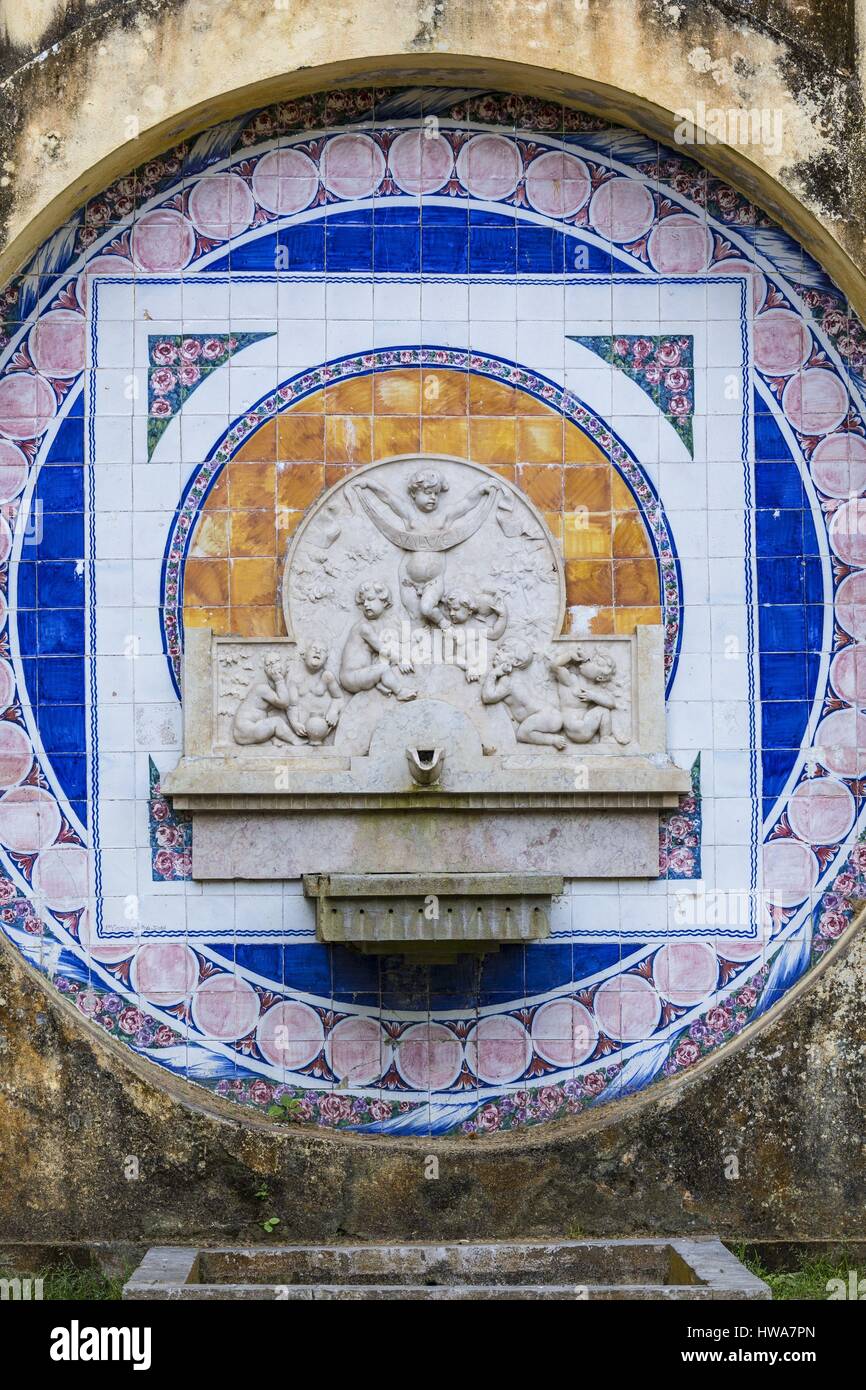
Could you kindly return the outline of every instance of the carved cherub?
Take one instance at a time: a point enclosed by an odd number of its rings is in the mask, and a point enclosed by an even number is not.
[[[612,711],[622,708],[615,694],[605,687],[616,674],[616,667],[611,658],[597,651],[590,652],[579,646],[566,648],[548,660],[549,671],[557,683],[564,731],[570,740],[577,743],[588,743],[597,736],[600,740],[621,739],[613,733]]]
[[[486,667],[486,652],[481,651],[481,644],[498,641],[504,633],[508,622],[508,611],[504,596],[500,592],[490,589],[482,589],[480,593],[473,593],[469,589],[455,587],[443,595],[441,606],[446,616],[448,627],[463,630],[474,619],[478,620],[477,627],[471,629],[466,638],[474,637],[477,641],[470,646],[470,640],[462,642],[463,652],[458,646],[453,661],[465,672],[467,681],[477,681]]]
[[[346,640],[341,657],[340,685],[351,694],[374,688],[387,695],[394,694],[398,700],[407,701],[416,697],[417,690],[406,685],[398,672],[408,675],[414,668],[409,657],[392,658],[391,652],[394,645],[379,628],[379,620],[393,604],[389,588],[383,581],[369,580],[360,586],[356,594],[356,603],[365,615],[353,625]]]
[[[313,640],[302,654],[305,672],[288,681],[288,720],[295,733],[312,744],[321,743],[336,726],[345,703],[343,693],[335,676],[326,667],[328,648],[324,643]]]
[[[289,743],[297,743],[297,738],[282,711],[287,711],[289,706],[289,694],[287,686],[285,665],[277,655],[270,653],[263,660],[265,680],[254,680],[244,696],[235,713],[232,728],[233,740],[241,746],[261,744],[274,737]]]
[[[406,486],[410,501],[406,502],[380,483],[370,478],[362,478],[357,485],[359,498],[367,515],[384,535],[404,551],[399,570],[402,602],[412,617],[420,617],[432,625],[441,626],[447,622],[439,604],[443,594],[446,563],[443,552],[469,538],[483,522],[502,489],[494,479],[486,479],[470,490],[450,508],[436,515],[441,494],[449,490],[449,483],[434,469],[422,469],[411,476]],[[367,500],[365,492],[371,493],[389,508],[402,524],[400,528],[387,521]],[[455,523],[464,518],[470,519],[457,529]]]
[[[529,674],[534,657],[531,647],[526,643],[513,639],[498,648],[493,657],[491,669],[482,685],[481,698],[484,704],[504,702],[517,726],[516,737],[519,742],[548,745],[563,749],[567,743],[562,734],[563,718],[561,711],[544,699],[534,686]]]

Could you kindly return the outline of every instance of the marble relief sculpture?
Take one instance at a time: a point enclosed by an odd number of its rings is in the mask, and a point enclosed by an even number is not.
[[[447,621],[440,604],[444,588],[446,562],[443,553],[461,544],[474,534],[486,519],[499,493],[497,483],[490,477],[479,483],[453,506],[439,513],[439,497],[450,488],[448,481],[435,469],[420,469],[406,482],[409,504],[371,476],[357,484],[356,494],[368,517],[386,538],[405,552],[400,562],[400,588],[403,604],[411,616],[441,627]],[[403,526],[397,527],[378,511],[368,498],[368,492],[386,505]]]
[[[352,625],[344,646],[340,668],[340,680],[345,690],[353,694],[375,689],[386,695],[394,694],[401,701],[415,698],[417,691],[402,680],[401,676],[409,673],[413,670],[411,658],[395,659],[392,653],[393,644],[382,624],[382,618],[393,605],[388,584],[371,579],[360,586],[356,595],[356,602],[364,616]]]
[[[345,702],[343,691],[333,673],[327,669],[328,649],[322,642],[312,641],[303,652],[303,671],[288,683],[288,721],[295,734],[313,744],[321,743],[336,726]]]
[[[527,499],[506,480],[464,460],[409,457],[369,465],[332,489],[298,528],[286,560],[282,601],[289,635],[281,652],[271,642],[256,662],[248,646],[223,655],[227,676],[218,696],[221,716],[231,716],[231,741],[237,745],[335,745],[351,752],[362,751],[387,704],[422,699],[445,700],[473,718],[483,731],[485,745],[502,747],[512,743],[562,752],[570,744],[628,744],[631,738],[630,670],[621,667],[628,641],[569,642],[561,636],[565,618],[562,559],[550,533]]]
[[[628,743],[628,734],[623,732],[621,724],[614,725],[614,712],[627,710],[627,703],[614,689],[617,670],[612,658],[596,650],[567,647],[549,660],[549,669],[557,684],[564,731],[573,743],[587,743],[597,738],[603,742],[615,738],[617,742]]]
[[[481,690],[481,699],[486,704],[504,702],[516,724],[516,737],[519,742],[551,746],[561,750],[566,747],[566,740],[562,735],[563,717],[559,708],[552,703],[544,700],[530,674],[535,655],[527,643],[515,641],[500,647],[494,655],[492,668]]]
[[[264,678],[254,677],[234,716],[232,731],[234,741],[241,746],[265,743],[273,739],[291,743],[297,741],[288,720],[290,698],[286,680],[286,664],[280,657],[272,653],[264,657]]]

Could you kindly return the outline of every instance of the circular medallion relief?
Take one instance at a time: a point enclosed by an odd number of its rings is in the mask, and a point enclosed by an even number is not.
[[[541,516],[524,495],[503,477],[479,465],[448,457],[420,455],[394,458],[355,471],[323,495],[296,533],[286,559],[283,581],[283,607],[288,634],[297,640],[300,658],[331,670],[351,699],[333,741],[346,750],[363,745],[385,705],[422,696],[441,698],[478,713],[478,682],[495,647],[505,642],[525,653],[538,653],[561,629],[564,612],[564,576],[560,554]],[[502,710],[484,715],[491,735],[513,743],[513,734]],[[392,653],[390,665],[377,659],[385,651]]]

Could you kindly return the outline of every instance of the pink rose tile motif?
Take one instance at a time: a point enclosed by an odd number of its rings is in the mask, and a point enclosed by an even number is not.
[[[158,768],[151,757],[149,763],[149,824],[153,880],[159,882],[192,880],[192,821],[188,814],[174,811],[165,797],[161,793]]]
[[[693,372],[693,341],[691,336],[651,336],[629,335],[607,336],[581,336],[569,335],[569,339],[585,347],[626,374],[640,386],[670,421],[693,456],[694,377]]]
[[[150,335],[148,342],[148,458],[150,458],[166,427],[196,389],[212,371],[224,365],[235,353],[272,334],[250,332],[234,334],[195,335]]]
[[[669,879],[688,880],[701,878],[701,834],[702,828],[700,774],[700,753],[691,767],[692,792],[681,799],[680,806],[674,811],[660,818],[660,875]]]

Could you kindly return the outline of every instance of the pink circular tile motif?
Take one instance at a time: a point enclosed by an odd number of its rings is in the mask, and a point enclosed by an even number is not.
[[[413,1089],[427,1091],[445,1090],[452,1085],[460,1073],[463,1056],[463,1045],[451,1030],[439,1023],[422,1023],[411,1027],[402,1034],[395,1050],[396,1067],[402,1079]]]
[[[866,499],[856,498],[841,505],[833,515],[829,529],[830,545],[841,560],[850,565],[857,566],[866,564]]]
[[[816,755],[825,767],[843,777],[859,777],[866,773],[866,716],[852,709],[832,711],[820,722],[814,739]]]
[[[800,783],[794,791],[789,801],[787,811],[788,821],[794,833],[808,844],[831,845],[843,840],[853,825],[855,817],[855,800],[848,788],[831,777],[816,777]]]
[[[37,858],[32,877],[33,888],[41,895],[48,907],[56,911],[71,912],[84,906],[88,892],[88,863],[87,852],[83,847],[70,844],[54,844],[43,850]]]
[[[28,461],[22,450],[16,445],[6,440],[0,440],[0,505],[14,499],[22,490],[28,477]]]
[[[26,786],[10,789],[0,799],[0,842],[7,848],[19,854],[37,853],[53,843],[60,831],[62,820],[56,800],[48,791],[37,787]]]
[[[626,244],[636,241],[646,233],[652,225],[655,214],[655,207],[651,191],[647,186],[625,176],[613,178],[601,185],[592,196],[589,207],[589,220],[598,234],[611,242]]]
[[[771,309],[755,318],[753,331],[755,360],[760,370],[769,376],[788,376],[803,366],[810,356],[812,340],[810,332],[800,317],[788,309]]]
[[[573,155],[564,152],[550,151],[539,156],[527,166],[525,185],[528,200],[537,211],[551,217],[564,218],[572,216],[583,207],[589,198],[591,190],[591,181],[588,169],[584,161]]]
[[[719,956],[729,961],[740,962],[752,960],[762,955],[773,935],[773,924],[768,915],[764,920],[758,923],[756,937],[716,936],[713,943]]]
[[[790,379],[782,395],[782,407],[790,423],[801,433],[808,436],[825,435],[837,429],[847,416],[849,405],[848,393],[843,383],[835,373],[825,368],[812,367],[806,369]]]
[[[252,188],[256,201],[268,211],[284,215],[295,213],[307,207],[315,197],[319,186],[318,170],[312,160],[300,150],[282,149],[267,153],[258,163],[252,177]]]
[[[76,296],[81,307],[86,310],[88,305],[89,283],[94,276],[103,275],[128,275],[134,271],[133,263],[127,257],[110,254],[103,254],[95,257],[87,263],[84,270],[79,274],[76,283]]]
[[[426,130],[407,130],[399,135],[390,148],[388,162],[394,181],[401,190],[412,195],[432,194],[439,190],[448,180],[452,173],[454,160],[452,148],[441,134],[427,135]]]
[[[532,1046],[529,1035],[518,1019],[505,1014],[485,1016],[473,1029],[466,1044],[466,1054],[470,1066],[480,1080],[489,1084],[502,1084],[516,1080],[523,1075],[531,1060]]]
[[[179,270],[185,267],[191,259],[195,248],[195,232],[188,218],[176,210],[168,208],[159,208],[146,213],[135,223],[131,236],[131,251],[135,263],[140,269],[150,272],[166,272]]]
[[[7,661],[0,661],[0,712],[5,711],[11,702],[15,691],[15,680],[12,668]]]
[[[600,1028],[609,1038],[626,1043],[644,1040],[651,1036],[658,1024],[661,1014],[661,1003],[653,985],[641,976],[627,974],[609,978],[598,987],[593,1002],[594,1012]]]
[[[259,1016],[260,1006],[259,996],[249,983],[239,977],[225,973],[211,976],[202,982],[192,996],[192,1016],[196,1026],[206,1037],[221,1041],[234,1041],[247,1035],[253,1028]]]
[[[36,438],[42,434],[56,413],[57,404],[55,394],[49,383],[41,376],[27,372],[12,372],[0,381],[0,434],[12,440],[27,440]]]
[[[594,1051],[598,1040],[598,1028],[590,1012],[576,1000],[566,998],[552,1000],[542,1005],[536,1012],[532,1020],[531,1035],[536,1052],[546,1061],[554,1065],[565,1067],[577,1065],[589,1059]]]
[[[458,176],[472,196],[487,200],[497,200],[510,196],[516,189],[523,171],[521,156],[515,142],[498,135],[482,134],[473,137],[462,147],[458,155],[456,166]]]
[[[256,1034],[256,1041],[263,1055],[271,1064],[294,1072],[310,1064],[321,1051],[324,1041],[324,1028],[320,1015],[312,1007],[299,1001],[282,1001],[271,1008],[261,1017]]]
[[[693,1006],[706,997],[716,986],[718,979],[718,956],[710,943],[699,941],[668,943],[659,950],[653,961],[653,975],[660,997],[678,1007]]]
[[[866,706],[866,645],[859,644],[845,648],[836,655],[831,664],[830,671],[830,681],[837,694],[848,703],[862,709]]]
[[[763,850],[763,891],[765,899],[769,904],[782,907],[798,906],[812,891],[818,878],[818,862],[811,848],[797,839],[778,839],[765,844]]]
[[[33,750],[27,734],[20,726],[3,719],[0,723],[0,787],[7,788],[17,784],[28,773],[33,761]]]
[[[658,222],[652,230],[647,245],[647,250],[651,263],[660,274],[693,274],[705,270],[712,254],[713,240],[706,223],[689,214],[674,214]]]
[[[835,611],[837,620],[844,630],[854,637],[856,641],[866,640],[866,572],[859,571],[848,575],[840,585],[836,596]]]
[[[385,172],[385,158],[379,146],[365,134],[342,134],[328,141],[322,154],[320,165],[322,181],[327,189],[340,198],[353,199],[368,197],[379,187]]]
[[[366,1016],[350,1016],[339,1021],[331,1031],[326,1042],[326,1059],[330,1068],[338,1078],[355,1085],[368,1085],[379,1078],[386,1069],[391,1054],[381,1027],[376,1019]]]
[[[8,524],[4,517],[0,516],[0,563],[3,563],[7,560],[12,548],[12,535]]]
[[[202,236],[214,241],[228,240],[247,229],[255,214],[255,201],[249,186],[239,175],[230,173],[203,176],[194,186],[189,194],[188,213],[195,228]]]
[[[821,440],[814,450],[811,461],[811,473],[816,486],[823,492],[834,498],[852,497],[866,490],[866,438],[850,433],[836,433]]]
[[[75,310],[58,309],[50,311],[39,318],[29,336],[28,345],[31,358],[36,368],[46,376],[65,379],[76,376],[85,366],[86,321],[82,313]]]
[[[148,942],[139,949],[131,966],[130,978],[133,989],[147,1001],[163,1007],[172,1006],[189,998],[198,980],[199,974],[198,958],[189,946],[176,942]]]

